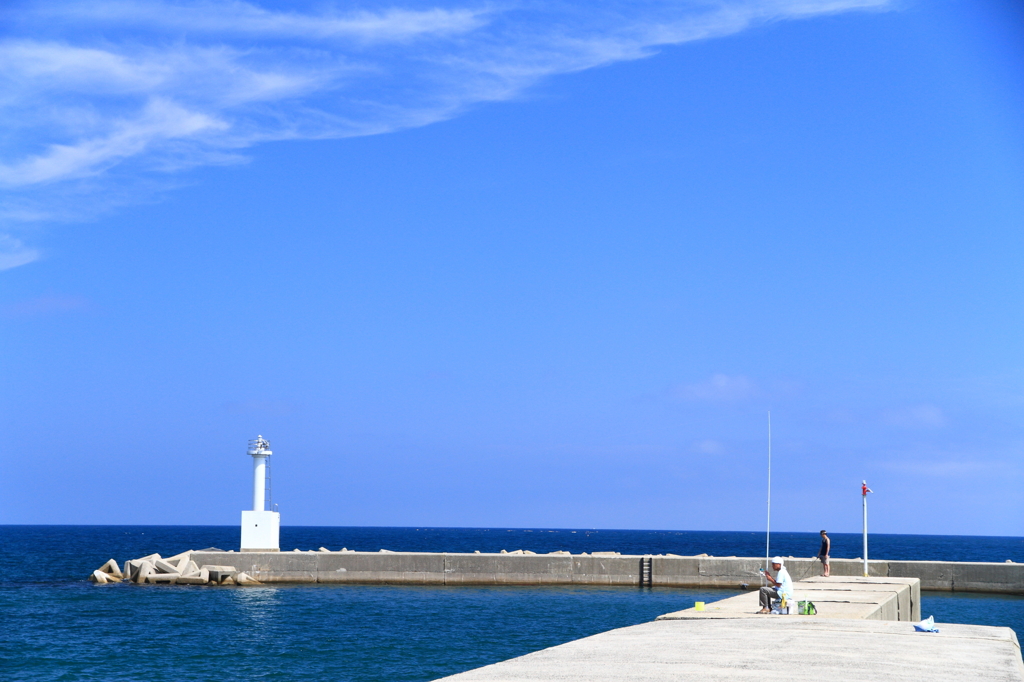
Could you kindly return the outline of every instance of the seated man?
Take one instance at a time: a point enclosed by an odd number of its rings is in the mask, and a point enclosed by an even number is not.
[[[775,579],[763,569],[759,569],[760,573],[765,577],[770,584],[769,586],[761,587],[759,596],[761,609],[758,613],[765,614],[770,612],[772,599],[783,597],[790,603],[793,599],[793,591],[791,578],[784,566],[784,560],[780,557],[774,557],[772,561],[772,568],[776,573]]]

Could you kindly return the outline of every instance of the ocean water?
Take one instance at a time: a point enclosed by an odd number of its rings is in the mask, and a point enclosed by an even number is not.
[[[707,591],[663,588],[298,586],[213,589],[171,586],[92,585],[84,578],[110,557],[119,562],[156,551],[167,556],[187,549],[238,547],[238,527],[0,526],[0,680],[33,680],[430,680],[614,628],[652,620],[656,615],[736,594],[726,590]],[[284,527],[282,548],[436,551],[558,550],[758,556],[764,553],[764,534],[668,531],[507,529],[317,528]],[[932,536],[872,536],[871,555],[877,558],[1024,561],[1024,539]],[[921,608],[938,621],[1010,626],[1024,639],[1024,597],[924,593]],[[817,534],[773,534],[773,553],[809,557],[817,552]],[[834,556],[859,556],[860,536],[833,535]]]

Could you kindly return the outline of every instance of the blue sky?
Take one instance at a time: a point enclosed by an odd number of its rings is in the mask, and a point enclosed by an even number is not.
[[[0,358],[0,523],[236,523],[251,494],[246,440],[262,433],[275,446],[273,491],[285,524],[647,528],[757,530],[764,527],[767,411],[773,426],[773,528],[860,530],[860,479],[872,486],[872,529],[881,532],[1024,536],[1024,17],[1015,3],[992,0],[797,0],[694,2],[141,3],[100,2],[6,3],[0,14]]]

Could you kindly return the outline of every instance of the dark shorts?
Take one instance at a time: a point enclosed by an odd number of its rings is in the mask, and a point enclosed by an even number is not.
[[[818,558],[824,566],[829,564],[829,556],[827,555],[819,555]]]

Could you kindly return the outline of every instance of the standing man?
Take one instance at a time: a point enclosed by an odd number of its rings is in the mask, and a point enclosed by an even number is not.
[[[821,544],[818,557],[823,566],[823,577],[830,577],[830,572],[829,556],[830,554],[830,539],[827,535],[826,530],[820,530],[821,540]]]
[[[759,600],[762,608],[758,613],[765,614],[771,613],[771,599],[783,597],[790,603],[793,599],[792,582],[781,557],[774,557],[772,561],[772,568],[776,573],[775,579],[763,569],[758,569],[771,585],[760,588]]]

